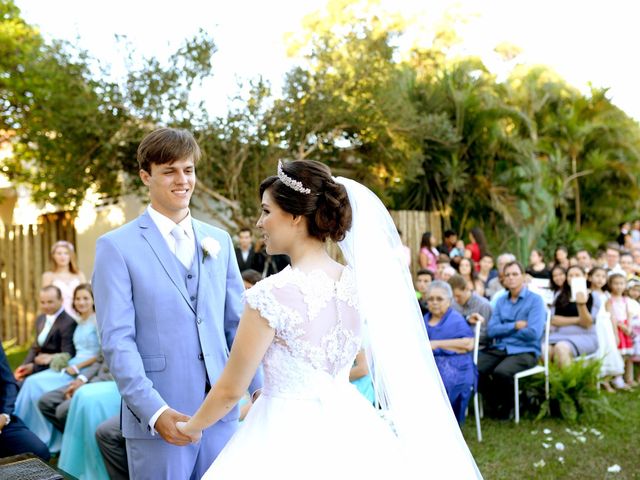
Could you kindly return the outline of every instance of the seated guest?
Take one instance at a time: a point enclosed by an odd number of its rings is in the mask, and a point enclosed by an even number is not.
[[[250,269],[255,268],[256,260],[256,254],[253,247],[251,230],[248,228],[242,228],[238,234],[238,247],[235,248],[235,252],[238,265],[241,272]]]
[[[450,256],[450,252],[455,248],[458,240],[457,235],[454,231],[450,230],[446,230],[444,233],[443,244],[439,245],[437,249],[440,253],[445,255]]]
[[[118,414],[104,421],[97,427],[95,435],[98,447],[100,450],[110,480],[129,480],[127,453],[126,450],[126,443],[120,428],[120,415]]]
[[[437,260],[439,252],[436,248],[437,242],[436,238],[429,232],[425,232],[422,236],[418,258],[418,263],[420,268],[435,271],[437,267]]]
[[[104,381],[89,384],[77,390],[74,394],[70,405],[58,463],[58,467],[76,478],[90,478],[98,480],[108,480],[109,478],[104,462],[96,441],[95,431],[101,423],[117,414],[120,410],[121,400],[115,381]]]
[[[14,405],[18,390],[17,384],[8,362],[5,352],[0,341],[0,457],[6,457],[26,453],[33,453],[41,458],[45,461],[49,461],[50,455],[47,446],[33,433],[28,429],[19,417],[14,414]]]
[[[440,280],[442,275],[444,271],[447,267],[451,267],[451,261],[449,256],[445,254],[440,254],[438,257],[437,261],[437,265],[435,273],[435,279],[439,279]]]
[[[428,307],[426,301],[426,294],[428,285],[434,280],[434,274],[431,270],[425,269],[419,269],[416,274],[415,286],[419,304],[423,315],[428,312]]]
[[[262,275],[258,271],[251,269],[247,269],[241,273],[245,289],[251,288],[255,284],[262,279]]]
[[[26,357],[22,363],[16,370],[14,374],[17,381],[22,382],[27,376],[48,369],[53,355],[57,353],[66,352],[71,356],[75,355],[75,349],[73,343],[73,334],[77,325],[74,319],[64,310],[63,305],[62,293],[58,287],[50,285],[41,289],[39,295],[40,307],[42,314],[36,318],[36,339],[28,352]]]
[[[349,380],[365,398],[375,405],[375,394],[373,384],[368,365],[366,355],[364,350],[360,350],[355,359],[349,374]]]
[[[112,381],[113,378],[104,359],[101,355],[98,361],[86,369],[67,385],[55,390],[46,393],[38,400],[38,408],[45,418],[60,432],[64,432],[66,422],[71,401],[76,391],[83,386],[87,384],[104,381]]]
[[[593,267],[593,261],[588,251],[583,249],[576,251],[576,258],[578,266],[582,268],[584,272],[588,274]]]
[[[471,290],[466,280],[461,275],[455,275],[447,281],[452,289],[454,301],[452,305],[453,309],[462,315],[470,325],[481,324],[479,344],[481,349],[487,347],[490,343],[487,334],[487,323],[491,317],[491,308],[488,300]]]
[[[550,279],[550,272],[546,265],[542,251],[537,249],[533,249],[530,254],[529,261],[530,263],[526,270],[526,273],[533,278],[542,279],[546,280]]]
[[[566,275],[566,279],[554,301],[551,319],[551,331],[549,339],[550,348],[549,350],[550,358],[560,366],[564,366],[570,364],[573,358],[582,355],[588,355],[596,352],[598,347],[598,339],[591,312],[593,301],[591,294],[586,294],[582,292],[577,292],[575,301],[571,301],[571,281],[575,278],[586,278],[585,274],[581,267],[576,265],[569,268]]]
[[[498,299],[488,324],[488,336],[495,341],[492,347],[480,351],[478,360],[479,390],[484,395],[487,413],[502,418],[509,418],[513,407],[514,389],[513,375],[520,371],[533,367],[541,353],[541,340],[546,319],[546,309],[542,298],[525,287],[524,268],[516,261],[506,264],[503,271],[503,281],[508,293]]]
[[[73,299],[73,306],[78,315],[77,324],[73,334],[74,358],[62,360],[60,369],[54,365],[48,369],[28,377],[21,388],[16,401],[16,412],[24,421],[27,426],[44,442],[48,445],[50,451],[55,452],[59,450],[60,442],[59,432],[55,431],[51,423],[47,421],[38,408],[38,401],[43,394],[66,385],[96,362],[100,351],[100,347],[95,316],[93,295],[89,284],[81,284],[75,288]]]
[[[490,299],[493,308],[494,301],[499,297],[495,296],[499,293],[501,294],[506,294],[502,281],[503,272],[505,265],[516,260],[515,256],[510,253],[503,253],[497,257],[497,266],[498,276],[490,280],[485,291],[485,297]]]
[[[474,344],[473,332],[463,317],[451,307],[452,299],[452,292],[448,283],[441,281],[434,281],[429,286],[427,292],[427,299],[429,310],[424,319],[437,367],[442,379],[455,415],[460,425],[464,424],[466,408],[476,384],[477,374],[472,355]]]
[[[494,259],[489,253],[485,253],[481,259],[479,265],[480,267],[477,273],[477,277],[482,283],[482,294],[479,290],[478,293],[484,296],[486,288],[487,288],[490,281],[498,276],[498,271],[494,268]]]

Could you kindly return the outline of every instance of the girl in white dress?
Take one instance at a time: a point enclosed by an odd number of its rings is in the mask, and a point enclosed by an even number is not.
[[[59,288],[62,294],[64,308],[67,313],[78,319],[79,315],[73,307],[73,297],[75,289],[78,285],[86,283],[85,275],[78,268],[76,262],[75,250],[73,244],[67,241],[62,240],[54,243],[51,248],[50,253],[51,270],[43,273],[42,278],[42,287],[53,285]]]
[[[203,429],[222,418],[240,400],[260,363],[264,364],[264,388],[240,428],[208,470],[204,478],[229,479],[260,477],[285,479],[370,478],[445,478],[468,479],[481,477],[463,439],[438,375],[406,263],[397,253],[400,238],[383,204],[365,187],[346,179],[334,179],[326,165],[312,161],[297,161],[279,165],[277,176],[267,178],[261,185],[262,214],[258,222],[269,254],[288,254],[292,266],[260,282],[246,292],[247,302],[226,367],[196,414],[187,423],[178,422],[178,428],[197,442]],[[349,371],[361,347],[365,328],[378,400],[387,419],[349,383]],[[331,259],[324,246],[327,238],[339,242],[348,265],[344,266]]]

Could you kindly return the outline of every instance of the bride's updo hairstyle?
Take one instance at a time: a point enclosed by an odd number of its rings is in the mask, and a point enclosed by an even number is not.
[[[344,186],[334,181],[329,167],[322,163],[310,160],[298,160],[279,164],[277,176],[271,176],[265,179],[260,186],[260,198],[267,189],[275,202],[285,211],[293,215],[306,217],[310,235],[324,242],[328,237],[337,242],[343,240],[351,225],[352,213],[347,193]]]

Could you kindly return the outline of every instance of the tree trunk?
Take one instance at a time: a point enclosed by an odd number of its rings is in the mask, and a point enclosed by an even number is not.
[[[574,154],[571,155],[572,169],[572,175],[575,176],[574,181],[575,182],[574,187],[575,214],[575,227],[578,232],[581,230],[581,206],[579,184],[579,178],[577,175],[577,156]]]

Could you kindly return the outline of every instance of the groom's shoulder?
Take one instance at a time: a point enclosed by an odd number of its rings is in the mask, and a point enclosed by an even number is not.
[[[195,218],[192,218],[193,223],[203,232],[208,236],[211,236],[215,238],[220,240],[230,238],[230,234],[225,230],[202,221]]]
[[[140,217],[137,217],[129,222],[102,235],[97,240],[106,240],[117,241],[121,239],[129,238],[131,234],[139,230],[138,224]]]

